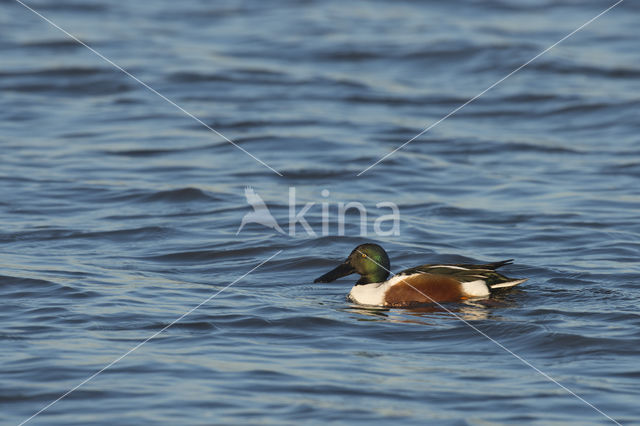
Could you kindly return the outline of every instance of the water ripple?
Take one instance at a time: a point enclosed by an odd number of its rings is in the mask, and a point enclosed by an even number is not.
[[[316,423],[499,424],[532,423],[593,424],[608,421],[478,332],[483,332],[624,424],[637,423],[640,268],[638,175],[638,94],[637,4],[625,2],[363,174],[356,175],[601,11],[600,2],[492,1],[357,3],[281,0],[277,2],[162,2],[40,1],[32,6],[282,173],[281,178],[12,1],[0,1],[5,7],[1,16],[0,131],[0,217],[2,324],[0,409],[7,424],[17,424],[149,337],[156,336],[32,421],[50,424],[299,424],[313,419]],[[341,262],[357,244],[375,240],[388,250],[394,270],[426,263],[491,261],[515,257],[504,274],[530,278],[522,287],[484,299],[404,310],[355,306],[346,300],[354,276],[323,285],[312,280]],[[247,185],[256,190],[284,233],[251,222],[238,231],[243,217],[254,210],[243,193]],[[394,202],[400,211],[400,235],[374,235],[379,202]],[[349,210],[340,229],[339,208],[352,201],[366,207],[366,235],[361,235],[359,210]],[[280,249],[280,254],[248,275],[252,269]]]

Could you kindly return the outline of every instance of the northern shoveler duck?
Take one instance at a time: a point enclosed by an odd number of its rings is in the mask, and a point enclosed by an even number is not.
[[[512,263],[513,259],[497,262],[477,265],[471,264],[458,264],[450,265],[436,264],[419,266],[402,271],[388,279],[390,272],[390,262],[387,254],[381,246],[369,243],[360,245],[353,250],[346,260],[334,269],[313,281],[327,283],[356,272],[361,276],[350,292],[348,298],[357,304],[391,307],[407,307],[437,302],[451,302],[469,298],[487,297],[495,290],[513,287],[527,280],[509,278],[496,272],[497,268]]]

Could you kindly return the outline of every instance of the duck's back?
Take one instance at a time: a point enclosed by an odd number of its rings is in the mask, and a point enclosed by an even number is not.
[[[395,276],[410,276],[418,274],[427,274],[447,277],[451,277],[461,283],[473,282],[481,280],[490,288],[494,286],[514,281],[514,280],[496,272],[495,269],[505,265],[511,264],[513,259],[484,264],[454,264],[450,265],[438,264],[427,264],[414,267],[400,272]]]

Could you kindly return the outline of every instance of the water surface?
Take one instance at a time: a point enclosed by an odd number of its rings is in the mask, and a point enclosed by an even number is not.
[[[606,8],[609,3],[526,1],[387,2],[289,1],[204,2],[33,1],[28,4],[283,174],[277,175],[13,1],[0,1],[0,296],[2,300],[0,343],[0,408],[2,424],[18,424],[280,250],[280,254],[29,422],[33,424],[368,424],[611,424],[608,419],[479,333],[486,334],[622,424],[639,424],[640,202],[640,55],[637,48],[638,4],[625,2],[360,177],[361,171]],[[362,309],[344,300],[354,277],[327,285],[312,282],[365,240],[385,245],[395,270],[424,263],[517,259],[504,273],[531,279],[514,291],[493,299],[445,305],[417,310]],[[289,232],[289,190],[295,186],[297,209],[316,201],[305,217],[316,235],[311,237],[299,223],[293,236],[250,223],[236,236],[242,217],[251,210],[243,197],[246,185],[258,192],[284,230]],[[396,202],[401,212],[400,235],[376,236],[373,232],[379,202]],[[338,235],[337,203],[360,202],[368,209],[367,235],[361,235],[356,212],[347,216],[345,235]],[[329,233],[322,230],[322,202],[330,207]]]

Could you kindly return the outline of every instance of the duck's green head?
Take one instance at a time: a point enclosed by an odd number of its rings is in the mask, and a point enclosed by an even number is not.
[[[382,247],[376,244],[361,244],[353,250],[346,260],[334,269],[319,277],[314,282],[321,282],[326,283],[334,281],[339,278],[355,273],[358,273],[361,277],[356,284],[365,284],[385,281],[389,275],[390,265],[388,255]]]

